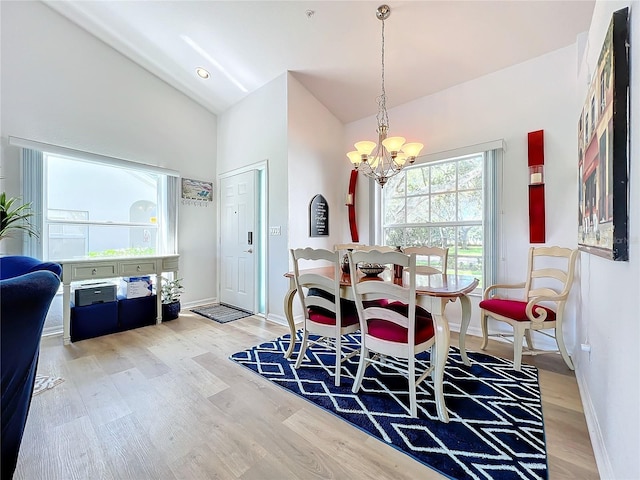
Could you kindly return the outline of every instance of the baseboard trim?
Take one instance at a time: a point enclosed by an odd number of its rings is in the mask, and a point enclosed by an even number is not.
[[[219,303],[217,298],[211,298],[207,299],[202,299],[195,301],[189,302],[187,303],[181,302],[181,309],[184,310],[188,310],[195,307],[198,307],[206,305]]]
[[[607,451],[595,409],[592,403],[589,388],[578,363],[575,372],[588,430],[599,474],[601,479],[613,479],[615,478],[609,455]]]

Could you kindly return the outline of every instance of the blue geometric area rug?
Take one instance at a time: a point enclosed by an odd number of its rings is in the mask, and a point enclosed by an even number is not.
[[[368,367],[358,395],[351,392],[359,358],[357,354],[343,364],[341,387],[335,387],[332,372],[334,361],[333,352],[322,345],[312,345],[299,370],[294,369],[295,352],[291,361],[284,358],[289,342],[289,334],[277,339],[234,354],[229,358],[284,388],[331,412],[364,431],[403,452],[444,475],[454,479],[546,479],[548,475],[544,428],[537,369],[529,365],[522,365],[522,372],[515,371],[511,361],[473,352],[468,353],[472,366],[463,365],[458,348],[451,347],[445,369],[444,382],[445,401],[451,421],[446,424],[438,420],[430,378],[418,385],[418,419],[411,418],[395,398],[408,405],[408,380],[394,371],[374,365]],[[343,348],[359,349],[360,334],[343,336]],[[417,370],[425,367],[430,353],[424,352]],[[297,332],[296,353],[299,349],[301,332]]]

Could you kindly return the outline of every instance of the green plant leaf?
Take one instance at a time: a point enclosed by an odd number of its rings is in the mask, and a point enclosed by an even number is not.
[[[181,293],[184,289],[184,287],[181,283],[183,279],[181,278],[171,280],[166,277],[160,276],[162,284],[161,291],[162,298],[161,300],[163,304],[167,304],[175,302],[180,300]]]
[[[31,219],[34,215],[31,209],[31,203],[17,205],[19,199],[15,197],[7,198],[6,193],[2,192],[0,195],[0,239],[12,236],[13,234],[21,231],[25,232],[29,235],[38,238],[39,234],[35,225],[32,224]]]

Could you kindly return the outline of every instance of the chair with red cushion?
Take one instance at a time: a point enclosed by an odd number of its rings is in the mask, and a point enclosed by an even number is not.
[[[335,385],[339,386],[343,361],[353,355],[358,354],[357,350],[350,352],[343,352],[342,345],[342,335],[356,332],[359,328],[358,318],[354,304],[340,298],[341,260],[340,252],[321,249],[306,248],[289,250],[293,260],[295,281],[304,316],[303,337],[301,348],[295,364],[296,369],[300,368],[310,343],[321,343],[335,350]],[[309,339],[309,334],[320,335],[320,339],[313,341]],[[325,271],[319,270],[311,272],[303,270],[323,267]]]
[[[351,264],[350,273],[353,293],[360,321],[361,341],[360,362],[352,390],[356,394],[361,386],[365,371],[370,364],[383,365],[400,373],[408,379],[410,403],[408,407],[401,403],[413,418],[418,416],[416,395],[417,387],[434,369],[434,362],[425,372],[416,372],[415,355],[435,347],[430,358],[435,358],[438,347],[446,355],[447,346],[436,346],[436,339],[432,317],[427,311],[416,305],[416,254],[407,255],[400,252],[356,251],[348,253]],[[400,265],[405,269],[404,283],[384,281],[378,277],[364,279],[354,266],[361,262]],[[444,403],[442,379],[433,374],[435,395]],[[389,305],[381,306],[371,301],[377,299],[389,299]]]
[[[525,354],[549,353],[549,350],[535,350],[530,331],[536,331],[555,339],[559,351],[568,367],[573,371],[574,367],[565,345],[562,330],[562,324],[565,305],[573,283],[574,271],[578,250],[558,247],[530,247],[528,257],[528,269],[526,281],[518,284],[498,284],[487,287],[484,292],[483,299],[479,304],[481,311],[481,325],[483,336],[482,350],[486,348],[489,336],[506,336],[502,334],[488,334],[487,319],[491,317],[497,320],[508,323],[513,329],[514,357],[514,369],[520,371],[523,352],[523,339],[526,339],[528,350]],[[524,293],[519,299],[500,297],[495,294],[498,289],[522,289]],[[555,334],[541,331],[553,329]]]

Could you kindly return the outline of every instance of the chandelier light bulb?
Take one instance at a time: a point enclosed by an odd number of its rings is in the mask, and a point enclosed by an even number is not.
[[[347,153],[347,156],[353,165],[357,167],[362,161],[362,157],[360,153],[357,151],[352,151]]]
[[[406,140],[404,137],[389,137],[382,141],[382,143],[387,150],[387,151],[391,153],[400,151],[402,147]]]
[[[406,155],[408,157],[414,157],[418,156],[418,155],[424,146],[422,143],[419,143],[415,142],[413,143],[408,143],[404,145],[403,144],[402,150]]]
[[[377,145],[375,142],[371,141],[362,141],[355,143],[354,146],[358,152],[362,155],[370,155],[371,153]]]

